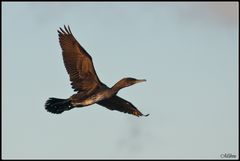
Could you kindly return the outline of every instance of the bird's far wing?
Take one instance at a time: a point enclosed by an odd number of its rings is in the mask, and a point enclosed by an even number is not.
[[[85,92],[89,94],[97,88],[100,84],[101,83],[95,71],[91,57],[85,50],[78,42],[74,37],[71,31],[69,25],[68,28],[64,25],[64,31],[61,27],[58,31],[58,33],[60,45],[62,49],[62,53],[65,67],[70,77],[71,84],[74,91]]]
[[[139,117],[140,116],[147,116],[149,115],[144,115],[131,103],[125,100],[120,97],[115,95],[115,96],[112,97],[108,99],[107,99],[96,103],[107,108],[111,110],[116,110],[122,112],[131,114]]]

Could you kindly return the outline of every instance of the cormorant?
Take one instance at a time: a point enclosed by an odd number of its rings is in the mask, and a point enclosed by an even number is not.
[[[123,88],[130,86],[134,84],[146,81],[145,79],[123,78],[110,88],[101,82],[98,77],[94,68],[91,56],[87,52],[78,42],[74,37],[68,25],[68,29],[64,24],[64,31],[61,27],[58,31],[59,40],[62,50],[62,54],[65,67],[69,75],[72,87],[77,93],[66,99],[50,98],[46,101],[45,105],[45,109],[49,112],[56,114],[59,114],[65,111],[70,110],[76,107],[82,107],[90,105],[96,103],[107,108],[111,110],[117,110],[121,112],[128,113],[137,116],[147,116],[150,114],[144,115],[131,103],[118,96],[117,95],[118,91]]]

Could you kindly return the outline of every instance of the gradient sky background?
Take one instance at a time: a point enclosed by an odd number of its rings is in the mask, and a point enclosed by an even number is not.
[[[216,3],[122,3],[15,3],[4,2],[2,6],[2,119],[2,158],[9,158],[96,158],[220,158],[221,153],[229,153],[238,156],[238,33],[238,2]],[[127,114],[108,110],[98,105],[94,105],[80,109],[75,109],[60,115],[54,115],[45,111],[44,106],[46,100],[50,97],[67,98],[73,94],[67,73],[64,67],[57,35],[57,29],[65,24],[69,25],[76,38],[91,55],[98,75],[102,81],[111,86],[124,76],[147,79],[146,83],[138,84],[120,91],[119,95],[131,102],[145,114],[150,113],[149,117],[138,118]]]

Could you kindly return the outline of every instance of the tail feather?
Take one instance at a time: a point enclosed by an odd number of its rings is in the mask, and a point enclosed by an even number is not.
[[[74,107],[71,104],[70,100],[68,99],[51,98],[50,98],[46,101],[45,105],[45,109],[49,112],[56,114],[59,114],[65,111],[71,110]]]

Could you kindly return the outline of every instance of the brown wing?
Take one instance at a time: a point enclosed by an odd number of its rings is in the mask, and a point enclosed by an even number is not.
[[[120,97],[115,95],[115,96],[112,97],[108,99],[101,101],[96,104],[98,104],[107,108],[111,110],[116,110],[122,112],[131,114],[139,117],[140,116],[147,116],[150,114],[144,115],[131,103],[121,98]]]
[[[70,77],[71,84],[74,91],[85,92],[83,93],[89,94],[97,88],[98,88],[101,82],[100,81],[96,73],[92,62],[92,58],[78,42],[74,37],[71,31],[69,25],[67,29],[65,25],[64,26],[64,31],[61,27],[58,31],[58,33],[60,45],[62,49],[62,53],[65,67]]]

